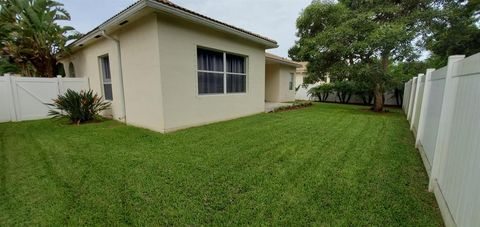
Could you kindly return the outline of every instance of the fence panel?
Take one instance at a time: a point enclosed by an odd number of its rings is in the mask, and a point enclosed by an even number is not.
[[[410,101],[411,90],[412,84],[412,80],[410,80],[406,83],[405,87],[404,94],[403,108],[405,113],[408,114],[408,110]]]
[[[90,87],[89,85],[89,81],[87,79],[83,78],[62,78],[61,81],[60,92],[63,93],[64,93],[69,89],[73,90],[78,92]]]
[[[419,83],[415,92],[415,86],[408,87],[415,84],[415,78],[404,85],[407,92],[410,88],[410,95],[416,94],[419,98],[410,98],[404,107],[408,119],[411,123],[413,132],[418,125],[418,132],[416,144],[419,149],[426,168],[430,175],[430,181],[429,190],[434,192],[444,219],[446,226],[480,226],[480,137],[480,104],[478,100],[480,96],[480,53],[466,58],[462,56],[451,56],[447,66],[434,71],[430,68],[427,72],[422,99],[422,77],[418,77],[417,83]]]
[[[12,98],[12,93],[10,87],[11,87],[10,80],[6,77],[0,77],[0,122],[10,121],[13,120],[14,116],[12,116],[13,107]]]
[[[47,118],[50,108],[46,103],[52,103],[52,99],[56,98],[59,94],[63,94],[67,89],[71,89],[77,91],[89,89],[88,78],[40,78],[24,77],[4,76],[0,78],[0,105],[7,108],[1,108],[0,113],[0,122],[29,120]]]
[[[427,105],[425,109],[426,113],[424,132],[420,141],[419,141],[421,148],[424,152],[430,165],[428,169],[430,171],[433,164],[434,157],[440,118],[443,100],[445,86],[445,82],[447,67],[444,67],[431,73],[433,74],[430,81],[431,84],[430,93],[424,95],[428,95],[429,99]]]
[[[412,124],[411,128],[413,131],[415,136],[417,136],[418,129],[420,117],[420,112],[422,107],[424,91],[425,81],[425,75],[421,74],[418,76],[417,83],[417,90],[415,98],[415,104],[413,109],[412,118]]]
[[[458,74],[452,76],[458,80],[458,86],[456,91],[453,117],[446,148],[446,153],[441,171],[439,171],[437,178],[438,184],[457,226],[480,226],[480,220],[480,140],[480,106],[478,98],[480,97],[480,68],[477,66],[480,61],[480,53],[458,62]]]
[[[410,100],[409,103],[407,118],[409,122],[411,122],[413,110],[413,108],[415,104],[415,100],[417,85],[417,77],[415,77],[412,79],[411,90],[409,100]]]
[[[13,83],[13,91],[15,92],[16,100],[16,109],[17,119],[20,121],[25,120],[40,119],[47,116],[50,108],[45,104],[51,103],[53,99],[57,97],[59,89],[58,82],[56,78],[38,78],[16,77],[12,77]]]

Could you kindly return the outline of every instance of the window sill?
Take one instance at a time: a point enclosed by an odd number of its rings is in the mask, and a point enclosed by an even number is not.
[[[248,94],[249,93],[243,92],[245,93],[228,93],[212,94],[197,94],[198,99],[199,98],[210,97],[223,97],[228,96],[226,97],[231,96],[244,96]]]

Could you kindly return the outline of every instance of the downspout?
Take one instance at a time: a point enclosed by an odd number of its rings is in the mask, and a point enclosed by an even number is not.
[[[121,87],[119,96],[120,98],[120,110],[122,111],[119,115],[119,120],[125,123],[126,123],[126,113],[125,98],[124,91],[123,74],[122,65],[121,54],[121,50],[120,41],[106,34],[105,30],[102,30],[102,36],[103,36],[108,39],[114,41],[116,44],[117,51],[117,55],[119,78],[119,83],[120,87]]]

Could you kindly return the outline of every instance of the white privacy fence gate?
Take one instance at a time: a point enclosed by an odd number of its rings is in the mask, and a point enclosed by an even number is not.
[[[405,84],[405,96],[408,101],[404,103],[403,107],[416,138],[416,145],[419,150],[430,178],[429,190],[434,192],[447,226],[480,226],[480,53],[466,58],[462,56],[450,56],[447,66],[437,70],[429,69],[425,75],[421,74]]]
[[[47,118],[50,107],[45,104],[52,103],[52,99],[56,98],[59,94],[63,94],[69,89],[77,91],[85,90],[89,90],[89,83],[87,78],[63,78],[59,77],[55,78],[44,78],[20,77],[5,75],[7,76],[0,76],[0,122],[17,121],[29,120]]]

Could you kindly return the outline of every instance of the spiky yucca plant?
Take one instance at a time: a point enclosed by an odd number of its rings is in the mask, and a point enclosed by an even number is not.
[[[111,103],[103,101],[102,97],[94,94],[92,90],[78,92],[68,89],[64,95],[59,95],[58,98],[53,100],[54,103],[48,105],[54,108],[49,111],[49,115],[55,118],[64,117],[68,117],[72,123],[78,124],[96,119],[99,115],[99,112],[108,109]]]

